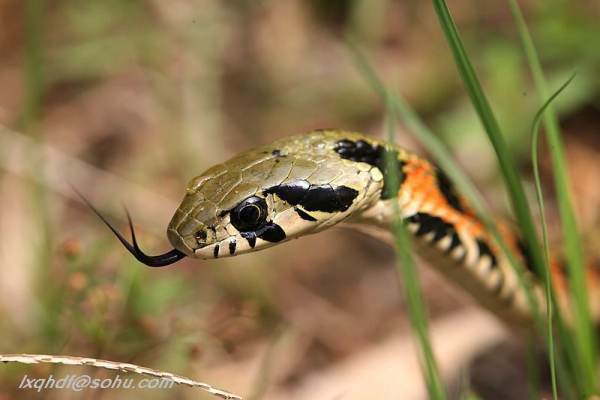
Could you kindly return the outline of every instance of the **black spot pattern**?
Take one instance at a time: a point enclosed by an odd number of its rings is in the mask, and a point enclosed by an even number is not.
[[[407,220],[411,223],[417,224],[418,228],[415,234],[418,237],[425,235],[431,232],[434,232],[433,241],[436,242],[452,233],[455,233],[453,225],[444,221],[440,218],[426,213],[419,212],[407,218]]]
[[[229,251],[230,255],[234,255],[236,248],[237,243],[235,239],[231,239],[229,243]]]
[[[382,173],[384,177],[384,184],[381,195],[382,200],[389,199],[397,196],[398,190],[405,178],[403,170],[405,163],[398,159],[398,152],[394,150],[386,150],[386,148],[380,145],[374,146],[363,140],[352,141],[347,139],[342,139],[334,144],[334,149],[342,158],[358,162],[365,162],[379,169]],[[391,173],[390,167],[394,169],[397,175],[397,179]]]
[[[456,192],[454,187],[448,176],[438,167],[435,167],[438,187],[449,205],[456,210],[460,212],[464,212],[465,211],[460,199]]]
[[[445,250],[446,254],[447,254],[451,253],[455,248],[461,245],[461,242],[457,232],[454,231],[452,234],[452,239],[450,245],[446,251]]]
[[[447,254],[451,253],[454,249],[458,247],[462,244],[457,232],[452,224],[447,222],[440,218],[426,213],[419,212],[407,218],[407,222],[418,225],[417,231],[415,232],[415,236],[420,237],[434,231],[433,242],[437,242],[445,237],[449,236],[451,237],[451,241],[448,247],[444,252]]]
[[[220,247],[217,243],[217,246],[216,244],[213,250],[213,254],[214,258],[218,258],[219,254]]]
[[[339,141],[335,144],[334,149],[342,158],[358,162],[364,162],[374,166],[378,166],[382,159],[385,152],[385,149],[381,146],[373,146],[369,143],[363,140],[353,141],[345,139]]]
[[[358,191],[354,189],[344,186],[320,185],[312,185],[304,180],[300,180],[275,186],[265,190],[264,194],[275,194],[282,199],[294,206],[301,205],[306,211],[338,212],[342,212],[347,210],[358,195]]]
[[[492,268],[496,268],[498,264],[497,263],[497,259],[495,255],[492,251],[489,245],[485,241],[481,239],[477,239],[476,241],[478,248],[479,252],[479,256],[480,258],[485,255],[489,256],[492,262]]]

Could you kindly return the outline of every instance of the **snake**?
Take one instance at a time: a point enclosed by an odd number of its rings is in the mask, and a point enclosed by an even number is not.
[[[189,182],[183,199],[167,227],[167,237],[173,249],[163,254],[149,255],[142,251],[137,242],[131,218],[127,213],[132,240],[128,241],[104,216],[88,203],[130,253],[143,264],[154,268],[170,265],[184,258],[211,259],[236,256],[261,250],[342,224],[362,230],[384,241],[394,240],[390,228],[394,218],[401,218],[412,236],[415,252],[437,271],[474,298],[477,303],[511,324],[522,324],[532,320],[531,303],[515,269],[492,235],[441,168],[426,159],[402,147],[364,134],[339,130],[317,130],[305,134],[283,138],[265,146],[253,148],[209,169]],[[542,278],[537,274],[522,238],[508,224],[498,223],[499,230],[510,252],[525,265],[524,277],[530,284],[531,292],[541,306],[545,305]],[[564,268],[552,261],[550,270],[560,306],[567,303],[568,291]],[[593,316],[600,315],[600,290],[590,290],[590,302]]]

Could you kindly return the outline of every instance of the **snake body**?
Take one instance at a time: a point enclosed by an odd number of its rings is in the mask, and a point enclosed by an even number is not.
[[[379,236],[390,236],[389,228],[397,210],[415,239],[419,254],[429,260],[436,269],[470,294],[483,306],[509,322],[529,320],[531,314],[525,292],[519,283],[516,274],[495,242],[441,169],[425,159],[400,147],[357,133],[333,130],[321,130],[276,141],[269,145],[244,152],[196,177],[188,184],[184,198],[168,226],[167,236],[174,249],[164,255],[148,256],[140,250],[133,235],[133,244],[128,243],[109,223],[109,226],[131,253],[147,265],[158,266],[170,264],[184,257],[207,259],[233,256],[262,249],[299,237],[320,232],[334,225],[343,223],[360,228],[367,228]],[[504,226],[501,231],[511,251],[528,266],[528,256],[517,236]],[[530,267],[524,276],[530,281],[539,304],[544,304],[542,286]],[[558,268],[553,268],[555,285],[561,298],[565,292],[564,281]],[[392,175],[388,168],[396,168]]]

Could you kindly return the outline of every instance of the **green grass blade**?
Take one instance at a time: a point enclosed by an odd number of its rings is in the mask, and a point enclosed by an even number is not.
[[[570,184],[567,172],[564,152],[558,120],[549,102],[547,108],[542,115],[551,155],[556,193],[561,221],[562,236],[569,269],[571,295],[574,300],[574,317],[575,323],[574,336],[578,358],[580,365],[580,373],[585,385],[584,389],[587,394],[598,393],[598,385],[596,375],[596,365],[598,365],[597,342],[589,308],[585,275],[584,259],[580,236],[577,227],[570,195]],[[509,5],[517,26],[527,60],[531,70],[538,95],[543,99],[548,97],[548,88],[537,52],[519,6],[516,0],[508,0]]]
[[[399,207],[395,203],[394,220],[391,227],[394,235],[396,251],[399,261],[395,264],[403,285],[409,317],[412,328],[417,338],[421,354],[421,364],[425,381],[429,394],[429,398],[439,400],[446,399],[446,396],[430,342],[426,311],[415,264],[412,254],[410,237],[400,217]],[[383,85],[366,59],[354,44],[352,40],[347,41],[356,63],[357,67],[363,75],[368,83],[381,98],[386,107],[386,124],[388,135],[389,143],[395,143],[395,125],[397,118],[396,113],[397,109],[394,105],[394,98]],[[386,178],[390,183],[391,187],[399,187],[399,180],[397,164],[397,160],[392,158],[386,160],[387,170],[391,172]]]
[[[516,169],[514,160],[501,132],[500,127],[493,113],[465,50],[452,17],[444,0],[433,0],[434,7],[438,15],[442,29],[449,44],[460,74],[464,82],[473,105],[495,150],[502,173],[508,189],[513,210],[521,229],[523,237],[531,254],[536,268],[543,274],[543,257],[536,230],[523,187]]]
[[[394,216],[392,224],[392,228],[398,259],[396,267],[402,282],[410,321],[418,342],[421,353],[421,364],[430,399],[440,400],[447,399],[431,345],[427,320],[427,314],[421,290],[415,262],[412,253],[411,238],[407,231],[397,202],[394,202]],[[386,178],[393,192],[397,192],[400,186],[398,161],[392,152],[387,152],[388,156],[385,161],[387,166],[388,175]],[[395,135],[396,117],[394,109],[391,104],[389,95],[386,91],[385,95],[386,103],[386,123],[388,134],[388,142],[395,143]]]
[[[575,76],[574,74],[546,101],[537,113],[534,119],[532,130],[531,156],[536,190],[536,194],[541,220],[545,262],[548,271],[550,263],[550,255],[547,225],[545,215],[545,208],[540,177],[538,157],[539,139],[539,127],[542,117],[547,109],[558,95],[571,83]],[[547,339],[553,396],[554,400],[558,400],[558,392],[556,374],[556,352],[554,343],[553,328],[553,309],[554,297],[551,273],[546,273],[544,277],[547,302],[547,316],[548,332]]]

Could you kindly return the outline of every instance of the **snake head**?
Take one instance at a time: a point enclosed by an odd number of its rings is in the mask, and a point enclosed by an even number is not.
[[[210,169],[189,183],[185,196],[168,227],[167,234],[172,245],[187,256],[205,259],[235,255],[268,247],[283,241],[319,231],[344,220],[359,208],[364,206],[377,188],[376,184],[370,185],[371,190],[364,190],[373,179],[367,164],[360,166],[342,159],[334,150],[336,136],[319,133],[290,138],[273,143],[269,146],[245,152],[226,162]]]
[[[382,173],[368,161],[376,154],[360,135],[333,131],[317,131],[304,135],[283,139],[265,147],[244,152],[224,163],[213,167],[189,183],[183,200],[173,217],[167,230],[168,238],[174,248],[166,253],[153,256],[145,254],[137,244],[132,223],[130,219],[131,243],[126,239],[82,196],[84,200],[112,231],[129,252],[146,265],[155,267],[169,265],[186,256],[204,259],[235,255],[268,247],[293,238],[317,232],[350,218],[356,212],[369,207],[382,189]],[[360,144],[351,155],[361,154],[361,160],[349,160],[347,146],[355,142]]]

